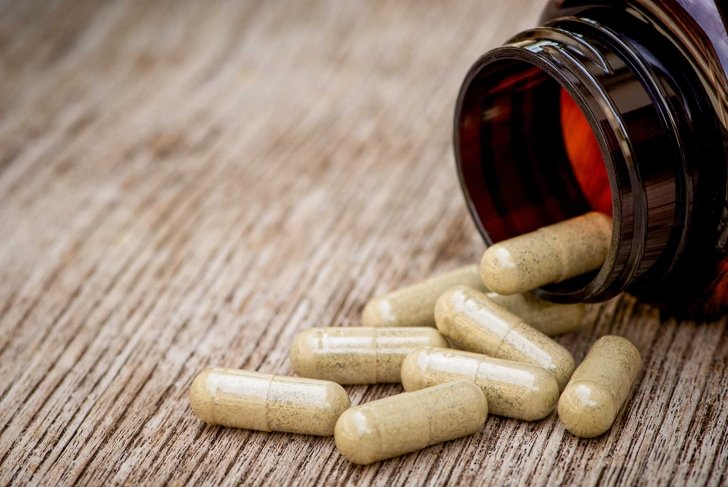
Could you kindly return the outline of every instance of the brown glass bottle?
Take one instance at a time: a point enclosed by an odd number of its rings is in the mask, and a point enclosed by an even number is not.
[[[469,71],[461,88],[455,112],[454,149],[462,188],[475,223],[488,245],[594,209],[612,214],[614,225],[610,254],[601,269],[591,274],[541,288],[535,294],[549,300],[563,302],[606,300],[625,290],[675,313],[709,316],[728,310],[728,30],[728,3],[721,0],[692,1],[688,0],[551,1],[543,13],[541,26],[516,35],[504,45],[483,55]]]

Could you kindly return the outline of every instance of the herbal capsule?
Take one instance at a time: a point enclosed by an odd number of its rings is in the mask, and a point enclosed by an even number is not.
[[[443,348],[421,347],[409,354],[402,365],[402,383],[406,391],[414,391],[455,380],[469,380],[480,388],[486,396],[489,413],[529,421],[541,419],[549,415],[556,406],[559,396],[559,387],[553,375],[542,368],[522,363],[494,358],[479,354]]]
[[[456,285],[464,285],[485,291],[476,265],[470,265],[391,292],[382,296],[371,299],[364,308],[361,322],[365,326],[390,327],[413,326],[411,327],[435,326],[434,319],[434,310],[435,304],[440,295],[450,288]]]
[[[525,234],[494,244],[486,250],[481,261],[480,270],[482,279],[488,289],[501,294],[509,295],[531,290],[547,284],[564,280],[599,268],[606,258],[610,243],[612,230],[612,221],[608,216],[594,211],[581,216],[541,228],[533,232]]]
[[[374,327],[332,327],[330,328],[313,328],[300,333],[294,340],[290,356],[294,371],[299,376],[330,380],[342,384],[367,384],[400,382],[400,371],[402,363],[409,352],[418,347],[427,345],[444,347],[448,346],[446,341],[436,329],[425,327],[380,328]]]
[[[562,334],[574,331],[581,327],[583,318],[586,313],[586,307],[584,303],[564,304],[558,304],[539,299],[528,293],[509,295],[501,295],[493,292],[489,292],[485,295],[494,302],[516,315],[533,327],[545,334],[551,336]]]
[[[558,411],[560,420],[568,431],[577,436],[588,438],[598,436],[606,432],[612,425],[624,403],[641,366],[641,359],[638,349],[628,340],[618,336],[605,336],[596,341],[582,363],[577,368],[559,400]]]
[[[335,443],[342,455],[352,462],[364,465],[418,450],[428,446],[474,433],[482,429],[487,415],[487,402],[481,390],[471,382],[455,381],[414,392],[408,392],[354,407],[346,411],[338,420],[335,430]]]
[[[531,364],[546,369],[554,375],[561,391],[565,387],[575,367],[573,358],[566,349],[501,306],[497,305],[483,294],[470,288],[459,286],[444,293],[437,302],[435,313],[438,328],[443,335],[460,348],[469,351],[481,353],[498,358]]]
[[[196,415],[205,423],[263,431],[275,431],[326,436],[332,436],[338,417],[351,405],[346,391],[338,384],[328,381],[282,376],[242,370],[213,368],[204,370],[194,379],[189,392],[191,406]]]

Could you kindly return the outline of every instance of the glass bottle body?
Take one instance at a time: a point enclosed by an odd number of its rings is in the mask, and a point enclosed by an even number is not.
[[[522,33],[477,60],[463,83],[455,113],[454,146],[461,182],[472,216],[487,243],[497,242],[594,209],[614,215],[614,227],[611,252],[603,267],[595,273],[539,289],[537,295],[555,301],[602,301],[626,290],[678,313],[709,315],[724,312],[728,306],[728,38],[721,6],[707,2],[633,0],[629,1],[553,1],[547,5],[542,18],[543,25]]]

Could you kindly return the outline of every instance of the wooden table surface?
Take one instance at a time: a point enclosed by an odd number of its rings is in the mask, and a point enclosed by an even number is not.
[[[332,439],[206,427],[190,411],[186,392],[196,372],[213,365],[290,374],[288,351],[293,335],[308,326],[355,326],[368,297],[478,259],[484,247],[467,215],[455,177],[450,142],[453,100],[466,70],[477,56],[537,20],[541,2],[522,0],[347,2],[261,1],[5,2],[0,10],[0,484],[311,484],[598,484],[725,484],[728,480],[728,337],[725,319],[711,323],[661,321],[656,310],[624,297],[591,309],[581,332],[558,339],[580,360],[597,337],[612,333],[626,336],[640,348],[645,363],[635,393],[611,431],[599,439],[578,439],[565,432],[555,415],[533,424],[491,416],[481,433],[366,467],[353,466],[338,455]],[[346,387],[355,405],[400,392],[400,385]]]

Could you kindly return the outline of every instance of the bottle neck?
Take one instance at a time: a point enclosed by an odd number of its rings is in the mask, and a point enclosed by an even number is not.
[[[646,287],[671,273],[689,246],[689,233],[702,224],[695,211],[705,205],[696,200],[696,180],[708,174],[695,157],[716,157],[717,127],[711,117],[699,117],[707,103],[682,59],[641,20],[603,6],[578,17],[561,17],[535,29],[526,31],[480,58],[469,72],[460,91],[455,115],[454,144],[459,176],[470,211],[484,239],[490,244],[596,209],[613,215],[611,250],[602,268],[592,274],[540,288],[538,295],[553,301],[603,301],[628,288]],[[579,107],[592,133],[578,132],[578,125],[566,124],[564,99]],[[611,207],[599,208],[601,199],[594,193],[601,173],[608,182],[607,201],[611,192]],[[595,140],[600,154],[587,156],[589,140]],[[592,180],[583,176],[584,164],[591,165]],[[573,148],[583,148],[581,157]]]

